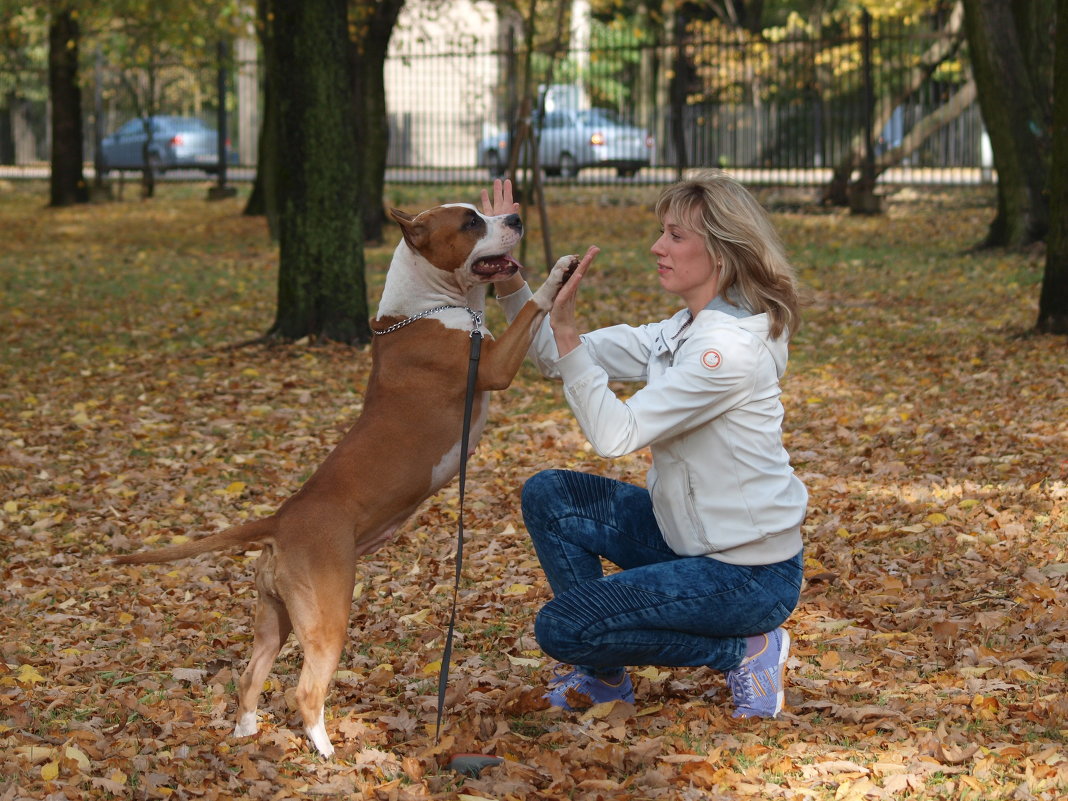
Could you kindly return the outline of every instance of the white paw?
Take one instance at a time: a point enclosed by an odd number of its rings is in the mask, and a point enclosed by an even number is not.
[[[551,308],[556,296],[563,285],[577,266],[579,262],[579,257],[570,255],[561,257],[555,264],[546,280],[534,295],[534,300],[540,308],[547,311]]]
[[[325,728],[324,719],[324,715],[321,711],[319,720],[315,725],[306,727],[305,731],[308,737],[323,757],[328,759],[334,753],[334,749],[330,741]]]
[[[257,715],[255,711],[251,711],[241,715],[235,726],[234,736],[239,737],[246,737],[254,735],[258,732],[258,726]]]

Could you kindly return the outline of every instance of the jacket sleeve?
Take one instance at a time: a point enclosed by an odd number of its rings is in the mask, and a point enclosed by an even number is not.
[[[660,323],[635,327],[623,325],[612,326],[581,335],[580,339],[589,349],[592,359],[607,373],[609,380],[632,381],[645,379],[649,352],[655,345]],[[558,367],[559,355],[547,315],[535,333],[528,354],[544,377],[561,378],[561,373]],[[524,304],[534,296],[528,285],[511,294],[500,298],[499,302],[509,323],[515,318]]]
[[[748,401],[753,396],[761,346],[755,339],[722,330],[688,340],[678,350],[673,365],[624,402],[608,386],[609,376],[592,357],[590,348],[584,345],[562,358],[558,363],[565,385],[565,395],[583,431],[598,454],[608,458],[618,457],[693,429]]]

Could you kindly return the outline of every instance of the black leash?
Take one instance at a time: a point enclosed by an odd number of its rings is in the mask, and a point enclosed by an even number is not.
[[[471,334],[471,343],[467,387],[462,431],[459,476],[459,505],[454,587],[452,606],[439,675],[437,715],[435,733],[435,743],[438,739],[444,712],[444,707],[451,657],[457,611],[458,593],[461,577],[463,550],[463,523],[467,460],[468,456],[471,421],[482,338],[480,329],[481,315],[473,315],[473,323],[474,329]]]

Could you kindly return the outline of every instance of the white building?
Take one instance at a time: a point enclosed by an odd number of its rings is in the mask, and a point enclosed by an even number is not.
[[[511,61],[510,41],[520,41],[519,22],[516,16],[503,17],[498,5],[484,0],[407,0],[390,42],[389,56],[385,66],[385,88],[391,128],[390,165],[403,166],[474,167],[478,140],[501,122],[507,110],[504,106]]]

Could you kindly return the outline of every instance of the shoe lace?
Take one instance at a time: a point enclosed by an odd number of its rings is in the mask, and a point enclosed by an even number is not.
[[[567,665],[558,662],[553,669],[553,676],[546,682],[546,686],[553,687],[569,682],[579,671],[576,669],[567,670]]]
[[[754,696],[749,666],[741,666],[736,669],[727,673],[726,682],[731,692],[736,707],[747,707],[753,702]]]

